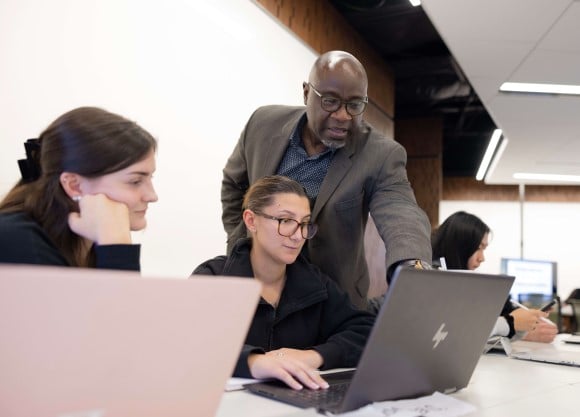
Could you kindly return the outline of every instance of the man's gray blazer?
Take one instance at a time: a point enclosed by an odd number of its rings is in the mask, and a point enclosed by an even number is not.
[[[369,126],[365,124],[364,133],[350,141],[335,153],[312,210],[312,221],[318,224],[318,234],[307,243],[307,253],[310,260],[340,285],[350,296],[354,304],[360,307],[366,307],[369,284],[369,275],[365,257],[363,240],[369,212],[372,216],[386,248],[386,267],[405,259],[418,259],[431,262],[430,225],[424,212],[418,206],[406,174],[406,152],[400,144],[377,133]],[[275,174],[289,143],[290,135],[305,111],[305,107],[267,106],[256,110],[249,120],[224,169],[221,194],[223,212],[222,219],[228,238],[228,253],[236,240],[247,235],[242,218],[242,199],[249,186],[263,176]]]

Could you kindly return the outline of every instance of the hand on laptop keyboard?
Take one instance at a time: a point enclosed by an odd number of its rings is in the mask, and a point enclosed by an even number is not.
[[[313,352],[319,356],[315,351],[302,351],[294,349],[281,349],[262,354],[255,353],[248,356],[248,363],[252,376],[258,379],[275,378],[283,382],[293,389],[300,390],[305,386],[311,389],[325,389],[329,386],[319,374],[316,368],[312,365],[316,361],[316,357],[309,352]]]

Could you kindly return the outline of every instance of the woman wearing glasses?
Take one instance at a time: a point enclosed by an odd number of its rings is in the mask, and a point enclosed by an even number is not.
[[[257,181],[248,189],[243,202],[243,219],[250,238],[239,239],[229,256],[221,256],[208,261],[197,267],[193,274],[242,276],[257,279],[262,283],[261,298],[234,373],[237,377],[277,378],[296,390],[305,387],[313,389],[326,388],[327,384],[318,374],[317,369],[356,366],[375,318],[368,313],[356,309],[350,302],[347,294],[340,290],[334,282],[306,260],[300,252],[306,240],[314,236],[318,228],[311,221],[309,200],[302,186],[293,180],[282,176],[268,176]]]

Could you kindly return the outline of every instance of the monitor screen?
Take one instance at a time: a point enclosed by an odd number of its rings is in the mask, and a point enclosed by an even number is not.
[[[502,258],[501,263],[501,273],[514,276],[515,280],[510,292],[510,296],[517,301],[522,294],[541,294],[549,298],[557,294],[557,263],[550,261],[534,260],[514,258]]]

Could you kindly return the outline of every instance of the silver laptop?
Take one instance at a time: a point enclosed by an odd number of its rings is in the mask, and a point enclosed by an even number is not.
[[[215,415],[227,380],[231,375],[259,298],[260,287],[256,280],[198,276],[194,279],[144,278],[133,272],[108,271],[88,269],[0,265],[0,415],[15,417],[53,417],[210,416]]]
[[[572,344],[565,343],[566,338],[557,338],[554,342],[547,344],[548,343],[529,342],[520,340],[515,342],[504,341],[503,345],[509,357],[517,359],[571,366],[580,367],[580,346]]]
[[[514,278],[503,275],[490,275],[470,272],[426,270],[403,268],[396,271],[356,371],[324,375],[331,386],[328,390],[307,390],[295,391],[276,381],[247,385],[247,389],[254,393],[304,408],[314,407],[319,410],[339,413],[352,410],[373,402],[416,397],[430,394],[436,391],[444,393],[454,392],[466,386],[481,355],[487,339],[506,300]]]

